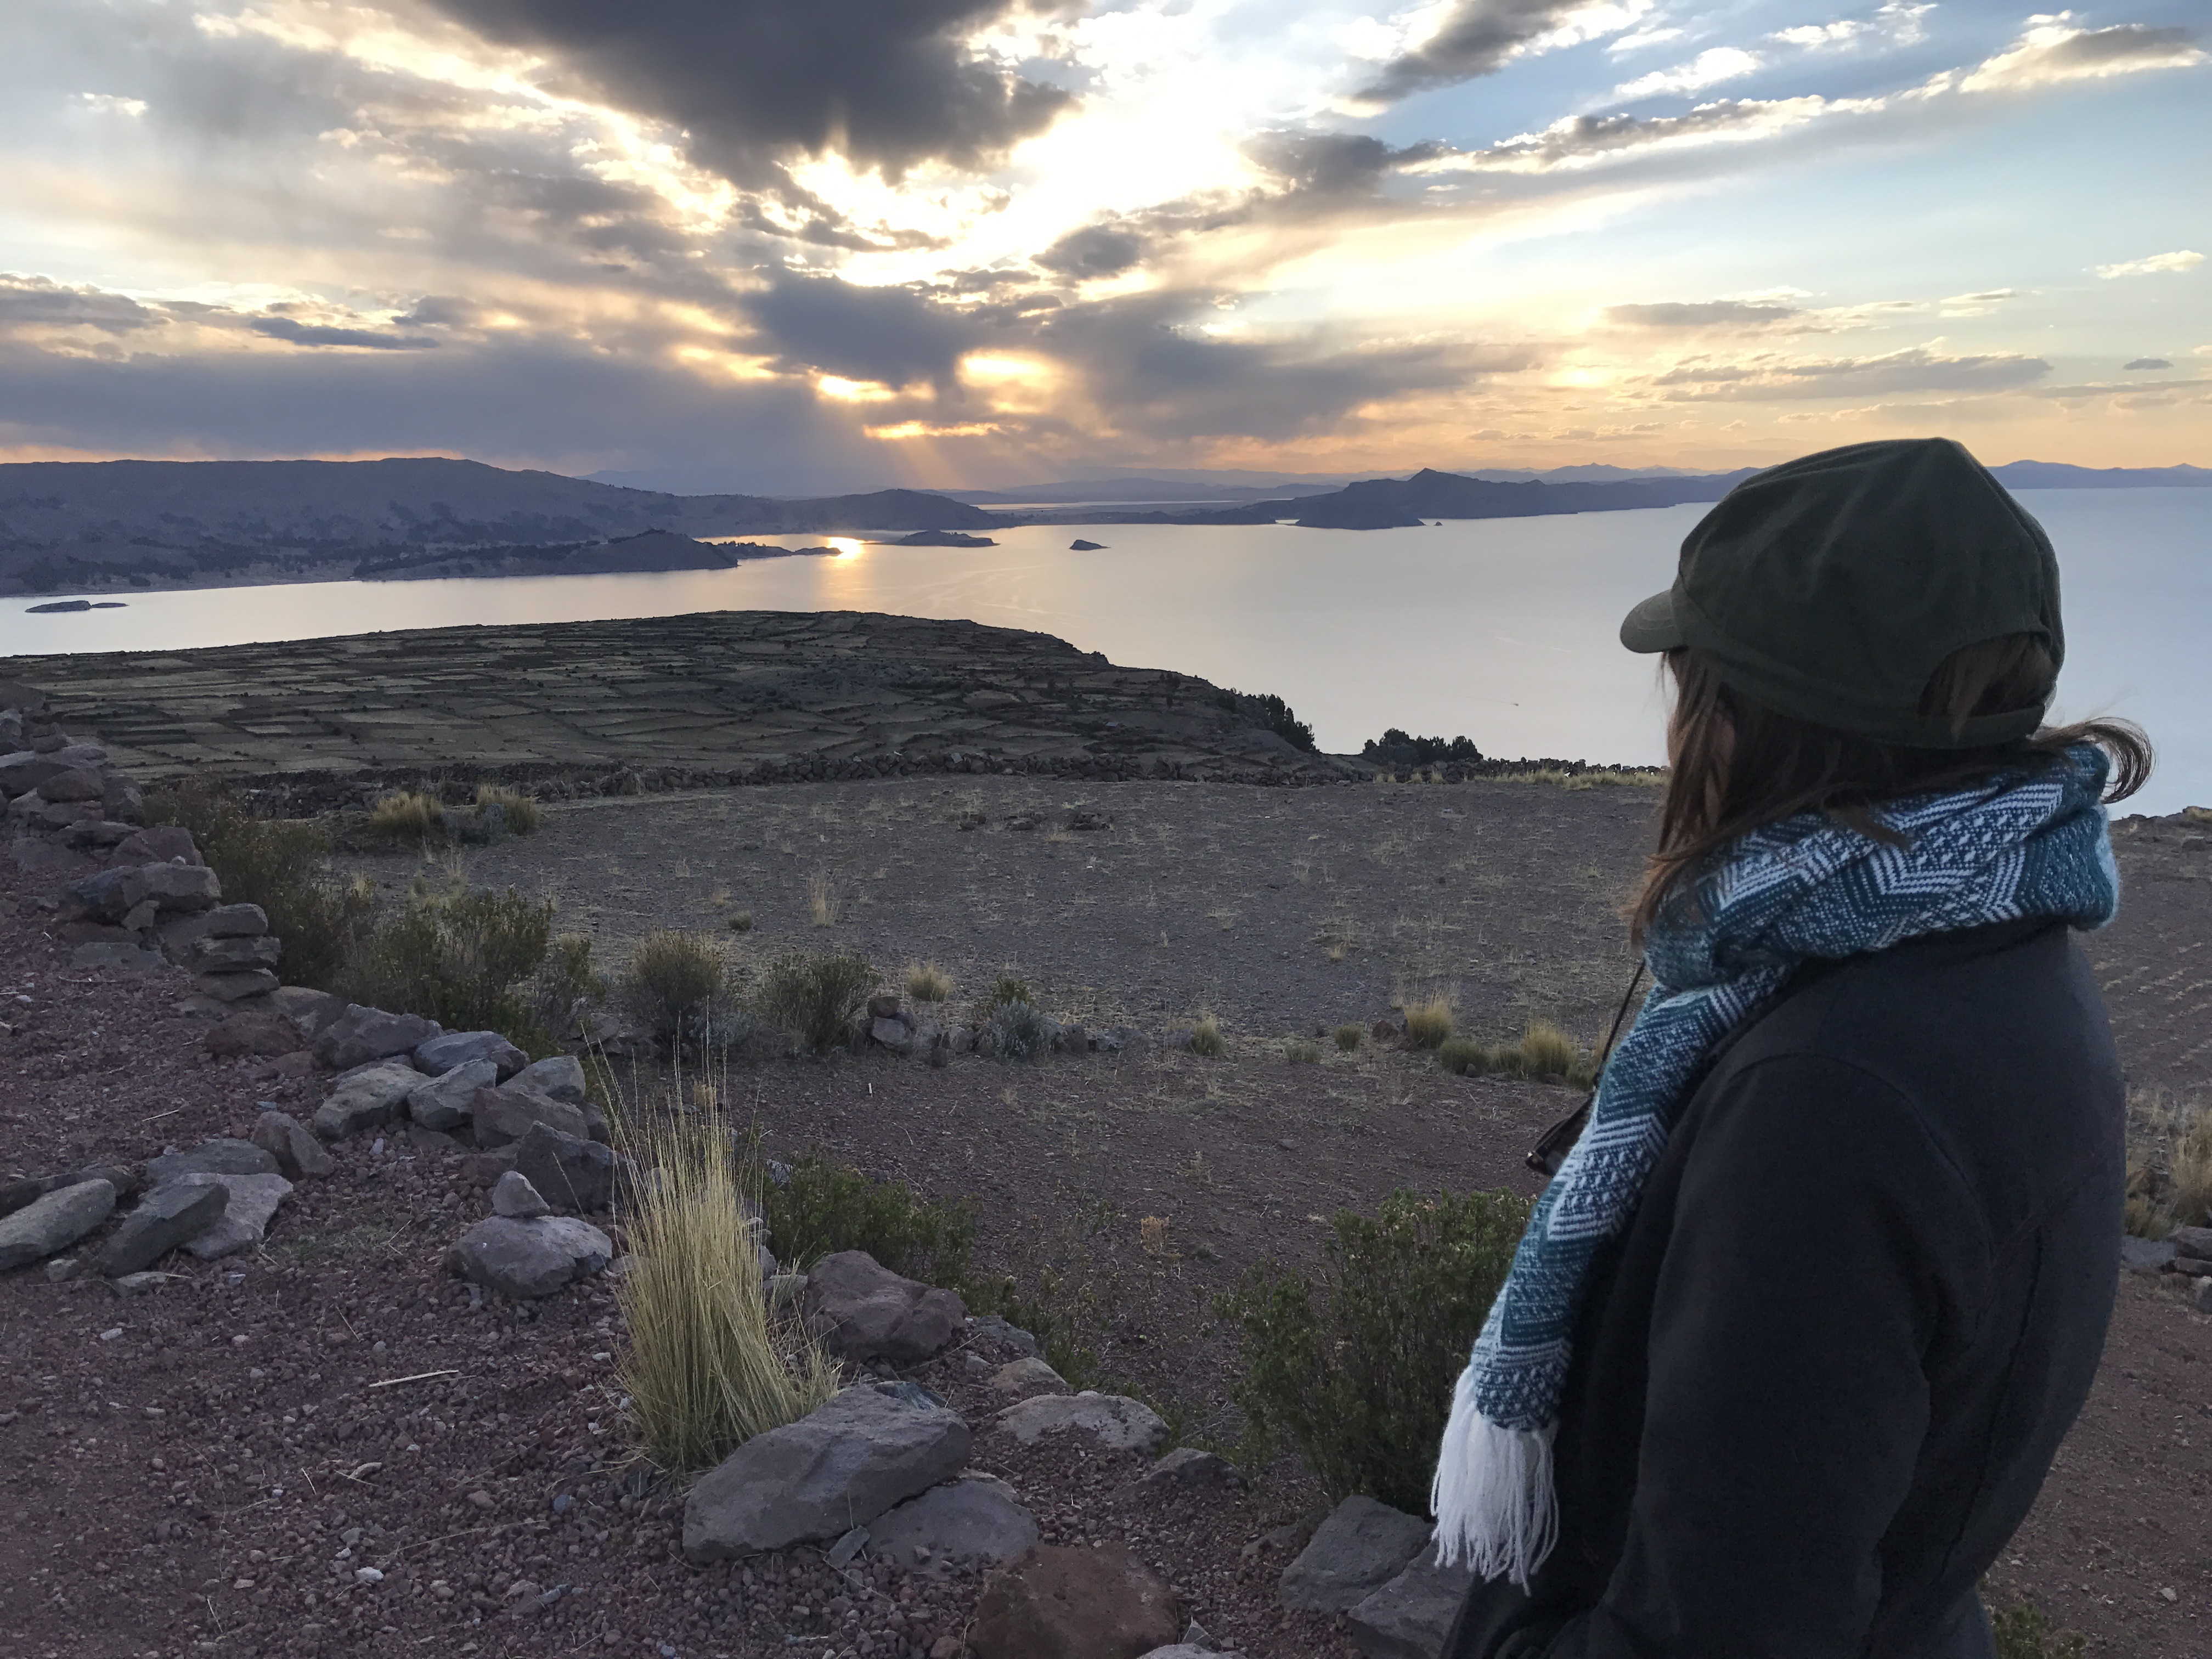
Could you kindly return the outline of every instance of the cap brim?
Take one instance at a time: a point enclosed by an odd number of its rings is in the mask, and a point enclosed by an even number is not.
[[[1621,625],[1619,635],[1623,645],[1631,652],[1641,653],[1662,653],[1683,648],[1686,644],[1677,618],[1674,594],[1671,589],[1651,597],[1632,609]]]

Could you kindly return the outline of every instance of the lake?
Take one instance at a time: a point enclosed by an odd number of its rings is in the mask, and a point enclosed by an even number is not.
[[[1647,763],[1660,760],[1662,708],[1652,662],[1620,649],[1614,630],[1628,606],[1671,581],[1679,541],[1705,507],[1447,522],[1443,526],[1360,532],[1259,526],[1029,526],[998,532],[998,547],[919,550],[845,542],[843,556],[763,561],[727,571],[640,575],[319,584],[129,594],[126,609],[33,617],[27,598],[0,602],[0,653],[165,649],[415,628],[659,616],[713,610],[858,610],[946,617],[1042,630],[1127,665],[1170,667],[1243,690],[1282,695],[1331,751],[1352,751],[1388,726],[1474,739],[1486,754]],[[2069,655],[2059,690],[2063,717],[2111,713],[2142,721],[2160,745],[2160,769],[2135,809],[2161,813],[2212,800],[2212,705],[2203,684],[2212,616],[2212,489],[2020,491],[2054,538],[2066,586]],[[1079,537],[1107,544],[1097,552],[1067,550]],[[799,547],[823,538],[758,538]]]

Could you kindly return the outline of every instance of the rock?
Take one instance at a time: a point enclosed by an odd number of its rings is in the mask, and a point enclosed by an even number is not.
[[[168,1252],[200,1236],[220,1219],[227,1205],[227,1195],[222,1186],[173,1182],[155,1188],[125,1217],[99,1256],[98,1272],[112,1279],[148,1267]]]
[[[832,1569],[843,1570],[866,1546],[870,1538],[869,1528],[857,1526],[840,1536],[823,1554],[825,1561]]]
[[[580,1108],[522,1083],[520,1079],[499,1088],[480,1088],[472,1098],[470,1113],[474,1137],[479,1147],[494,1148],[520,1140],[532,1123],[544,1123],[562,1133],[579,1139],[586,1139],[587,1121]]]
[[[147,1160],[145,1176],[149,1187],[157,1188],[188,1175],[278,1175],[279,1163],[271,1152],[254,1141],[218,1138],[208,1139],[189,1151],[165,1154]]]
[[[106,1180],[113,1187],[118,1201],[136,1195],[147,1185],[142,1166],[98,1163],[43,1181],[40,1190],[48,1192],[94,1180]]]
[[[912,1038],[912,1031],[904,1019],[895,1018],[876,1018],[871,1021],[870,1036],[876,1043],[902,1054],[907,1051]]]
[[[270,996],[275,1011],[292,1020],[306,1037],[312,1038],[319,1035],[353,1006],[339,996],[304,987],[282,986]]]
[[[0,1272],[20,1267],[64,1250],[100,1225],[114,1210],[117,1189],[106,1181],[90,1181],[52,1190],[0,1218]]]
[[[1043,1436],[1069,1433],[1083,1436],[1101,1449],[1136,1451],[1149,1456],[1158,1453],[1170,1434],[1167,1424],[1142,1402],[1124,1396],[1107,1395],[1087,1390],[1073,1395],[1039,1395],[1006,1407],[996,1415],[990,1433],[1009,1437],[1024,1446],[1034,1443]]]
[[[275,969],[281,954],[281,941],[270,936],[246,937],[243,936],[214,937],[203,935],[197,942],[189,958],[191,964],[196,970],[211,973],[228,973]],[[269,989],[275,988],[273,979]]]
[[[1036,1546],[1012,1567],[994,1574],[984,1583],[968,1643],[981,1659],[1133,1659],[1173,1643],[1182,1625],[1170,1589],[1119,1543],[1097,1547]]]
[[[1153,1650],[1140,1659],[1245,1659],[1242,1652],[1218,1650],[1209,1644],[1187,1641]]]
[[[115,852],[118,860],[135,865],[180,862],[192,866],[204,862],[189,831],[181,826],[167,825],[141,828],[118,845]]]
[[[2199,1312],[2212,1312],[2212,1276],[2198,1279],[2192,1289],[2192,1300],[2194,1305]]]
[[[2193,1226],[2183,1226],[2173,1229],[2167,1240],[2174,1248],[2177,1256],[2198,1259],[2212,1258],[2212,1227]]]
[[[1090,1038],[1085,1028],[1078,1024],[1063,1024],[1055,1030],[1052,1041],[1054,1052],[1073,1055],[1083,1055],[1090,1053]]]
[[[556,1209],[580,1213],[602,1212],[611,1207],[614,1190],[616,1157],[611,1149],[592,1140],[561,1133],[541,1121],[532,1124],[518,1141],[514,1172],[525,1178]]]
[[[1366,1659],[1437,1659],[1474,1577],[1471,1563],[1443,1567],[1432,1543],[1401,1572],[1353,1606],[1345,1615],[1353,1642]]]
[[[423,1080],[405,1059],[391,1059],[356,1068],[337,1079],[337,1085],[315,1110],[310,1121],[314,1132],[326,1140],[336,1140],[393,1122],[408,1095]]]
[[[477,1223],[449,1249],[446,1259],[447,1271],[512,1297],[527,1299],[550,1295],[575,1279],[601,1270],[613,1257],[613,1245],[604,1232],[580,1220],[558,1216],[526,1221],[495,1215]]]
[[[0,1182],[0,1219],[28,1206],[50,1190],[36,1179],[18,1177]]]
[[[879,994],[868,998],[866,1004],[866,1012],[870,1019],[897,1019],[903,1018],[903,1005],[902,998],[896,994]]]
[[[526,1054],[503,1036],[495,1031],[450,1032],[424,1042],[412,1052],[416,1068],[433,1077],[441,1077],[471,1063],[487,1061],[493,1066],[493,1074],[485,1083],[502,1082],[520,1073],[528,1064]]]
[[[460,1164],[460,1174],[463,1181],[474,1187],[488,1188],[496,1184],[498,1177],[514,1169],[516,1145],[511,1144],[492,1151],[471,1153],[463,1158]]]
[[[198,988],[222,1002],[233,1003],[263,995],[276,988],[279,982],[274,973],[265,969],[252,969],[244,970],[203,973],[195,980]]]
[[[201,912],[215,906],[221,899],[221,884],[214,871],[203,865],[159,863],[141,866],[138,872],[144,899],[153,902],[160,911]]]
[[[1039,1344],[1033,1334],[1012,1324],[1000,1316],[987,1315],[973,1317],[969,1322],[969,1329],[975,1334],[991,1339],[1012,1347],[1025,1357],[1037,1357],[1040,1352]]]
[[[955,1292],[923,1285],[890,1272],[863,1251],[842,1251],[825,1257],[811,1269],[803,1305],[807,1322],[834,1355],[863,1364],[913,1364],[933,1357],[949,1345],[966,1318],[963,1304]]]
[[[419,1152],[441,1156],[459,1153],[462,1149],[462,1143],[450,1133],[428,1129],[418,1123],[410,1123],[407,1131],[407,1142]]]
[[[317,1061],[335,1071],[347,1071],[370,1061],[411,1052],[442,1032],[438,1024],[411,1014],[395,1014],[359,1005],[350,1005],[316,1036],[312,1045]]]
[[[67,769],[65,763],[54,756],[40,754],[27,750],[22,750],[0,756],[0,793],[10,798],[34,791],[47,780]]]
[[[1104,545],[1085,538],[1077,538],[1069,544],[1069,550],[1083,551],[1097,550],[1103,550]]]
[[[1217,1454],[1194,1447],[1180,1447],[1164,1455],[1139,1480],[1139,1486],[1154,1488],[1176,1487],[1198,1490],[1231,1491],[1243,1487],[1244,1480],[1234,1466]]]
[[[451,1133],[471,1122],[473,1103],[477,1091],[496,1083],[497,1061],[488,1056],[461,1062],[435,1076],[418,1079],[404,1098],[408,1117],[422,1127]]]
[[[2194,1278],[2212,1276],[2212,1260],[2178,1255],[2171,1265],[2171,1271],[2176,1273]]]
[[[941,1407],[914,1405],[870,1385],[848,1389],[799,1421],[756,1436],[695,1484],[686,1504],[683,1538],[685,1557],[696,1565],[746,1556],[803,1541],[837,1537],[856,1525],[867,1526],[895,1505],[958,1474],[969,1455],[970,1431],[957,1413]]]
[[[253,1143],[274,1157],[279,1173],[295,1182],[303,1178],[326,1178],[334,1172],[335,1164],[330,1154],[303,1124],[279,1110],[263,1110],[252,1136]]]
[[[201,1041],[210,1054],[222,1060],[252,1055],[274,1056],[294,1052],[305,1045],[293,1022],[276,1013],[262,1011],[246,1011],[229,1014],[206,1032]]]
[[[76,803],[104,800],[106,793],[106,775],[95,768],[70,767],[57,771],[36,786],[35,793],[43,799],[57,803]]]
[[[900,1504],[869,1524],[871,1553],[908,1571],[937,1571],[954,1563],[996,1564],[1015,1560],[1039,1541],[1039,1529],[1033,1515],[1018,1503],[1012,1487],[994,1476],[970,1473]]]
[[[532,1219],[550,1214],[550,1207],[530,1180],[518,1170],[509,1170],[500,1176],[492,1188],[492,1203],[495,1215],[515,1219]]]
[[[241,902],[219,906],[203,914],[198,919],[202,936],[213,939],[264,937],[269,932],[267,916],[261,906]]]
[[[1363,1496],[1352,1496],[1338,1505],[1279,1577],[1279,1598],[1288,1609],[1344,1613],[1391,1581],[1431,1542],[1431,1523]]]
[[[217,1184],[227,1195],[220,1218],[185,1246],[191,1254],[204,1261],[214,1261],[246,1247],[261,1243],[279,1206],[293,1192],[292,1183],[279,1174],[187,1174],[177,1178],[187,1185]]]
[[[988,1384],[993,1392],[1012,1399],[1025,1399],[1042,1395],[1066,1395],[1072,1392],[1067,1383],[1046,1361],[1035,1356],[1024,1356],[1000,1367],[991,1376]]]
[[[2124,1267],[2147,1272],[2164,1272],[2179,1254],[2172,1241],[2154,1241],[2130,1236],[2123,1237],[2121,1256]]]
[[[586,1076],[581,1062],[575,1056],[561,1054],[526,1065],[513,1075],[514,1083],[544,1092],[555,1099],[581,1106],[586,1096]]]

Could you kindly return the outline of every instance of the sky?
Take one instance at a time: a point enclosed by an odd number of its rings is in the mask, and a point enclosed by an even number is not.
[[[1742,466],[1873,437],[1944,433],[1990,461],[2212,465],[2212,58],[2202,0],[2142,0],[2042,15],[1990,1],[1433,0],[1398,9],[1342,0],[10,0],[0,11],[0,460],[444,454],[699,490],[982,486],[1148,467],[1352,473],[1437,466]]]

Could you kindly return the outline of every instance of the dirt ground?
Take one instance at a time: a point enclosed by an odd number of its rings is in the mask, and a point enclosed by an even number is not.
[[[1229,1345],[1210,1304],[1250,1262],[1312,1262],[1335,1206],[1369,1208],[1393,1187],[1529,1187],[1519,1155],[1573,1096],[1537,1085],[1453,1079],[1414,1055],[1373,1050],[1288,1065],[1285,1038],[1376,1013],[1398,992],[1449,991],[1476,1035],[1503,1037],[1537,1014],[1592,1032],[1626,976],[1613,910],[1634,872],[1651,799],[1641,790],[1498,783],[1277,790],[986,779],[764,788],[562,805],[538,836],[471,854],[470,879],[553,891],[608,958],[648,926],[719,926],[744,963],[793,948],[857,947],[884,966],[934,957],[970,992],[1006,964],[1030,975],[1054,1013],[1158,1030],[1211,1008],[1231,1037],[1220,1061],[1176,1053],[927,1069],[877,1054],[738,1072],[731,1091],[779,1155],[813,1148],[935,1193],[982,1200],[982,1258],[1025,1273],[1050,1261],[1086,1307],[1098,1384],[1143,1391],[1196,1440],[1224,1438]],[[395,1139],[381,1154],[350,1143],[331,1182],[304,1183],[260,1254],[200,1267],[139,1298],[25,1270],[0,1279],[0,1651],[61,1659],[138,1656],[618,1652],[835,1656],[958,1628],[971,1588],[842,1578],[806,1550],[743,1572],[687,1568],[674,1551],[672,1498],[613,1442],[615,1312],[604,1284],[566,1291],[531,1310],[479,1306],[437,1268],[441,1245],[484,1208],[447,1155]],[[2200,1522],[2212,1501],[2212,1328],[2178,1282],[2136,1277],[2124,1285],[2097,1389],[2030,1518],[1992,1574],[1992,1600],[2031,1599],[2102,1654],[2180,1659],[2212,1651],[2212,1559]],[[108,978],[58,968],[35,910],[0,902],[0,1141],[7,1164],[45,1171],[245,1130],[262,1099],[304,1111],[313,1091],[256,1065],[202,1062],[173,975]],[[1315,1493],[1279,1470],[1233,1498],[1134,1501],[1127,1468],[1024,1466],[1003,1466],[1057,1537],[1121,1536],[1169,1570],[1201,1623],[1258,1659],[1334,1659],[1341,1639],[1273,1609],[1277,1529],[1311,1508]],[[2212,860],[2196,827],[2171,821],[2121,828],[2125,919],[2090,942],[2135,1085],[2191,1098],[2204,1090]],[[354,862],[396,894],[418,866],[396,854]],[[835,921],[815,926],[810,887],[834,900]],[[973,1387],[957,1370],[935,1378],[962,1404]]]

